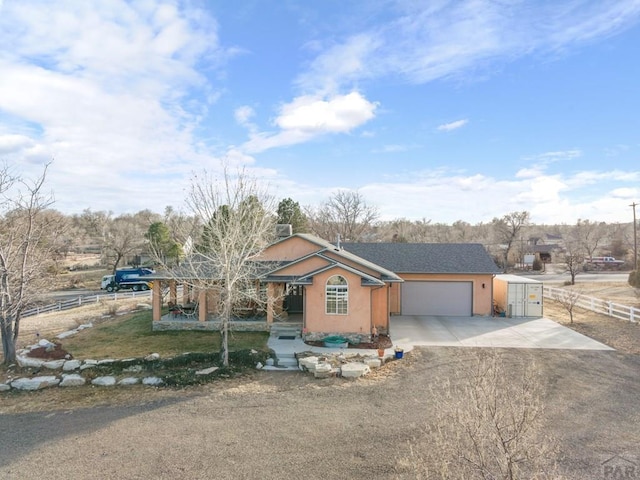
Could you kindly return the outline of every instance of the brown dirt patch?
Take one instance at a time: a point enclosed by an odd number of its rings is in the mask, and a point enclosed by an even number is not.
[[[45,347],[43,346],[32,349],[28,352],[27,357],[35,358],[40,359],[51,360],[72,359],[73,357],[70,353],[63,349],[61,344],[57,343],[53,343],[53,346]]]

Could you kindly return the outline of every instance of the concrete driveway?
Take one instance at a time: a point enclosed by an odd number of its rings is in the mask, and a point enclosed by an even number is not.
[[[613,350],[612,348],[546,318],[520,318],[480,317],[399,316],[390,318],[390,335],[394,344],[410,350],[413,346],[448,346],[559,349],[588,350]]]

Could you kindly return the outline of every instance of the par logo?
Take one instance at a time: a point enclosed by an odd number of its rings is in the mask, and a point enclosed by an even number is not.
[[[640,479],[640,470],[635,462],[618,455],[615,455],[601,463],[603,478],[609,480],[636,479]]]

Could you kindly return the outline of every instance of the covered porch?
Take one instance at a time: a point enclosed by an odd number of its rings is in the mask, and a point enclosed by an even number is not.
[[[174,279],[160,279],[156,277],[153,282],[152,299],[153,331],[174,330],[201,330],[219,331],[222,322],[219,315],[220,293],[214,288],[197,288],[191,283]],[[236,307],[229,326],[233,331],[269,331],[274,323],[298,324],[302,326],[303,320],[302,309],[298,309],[299,301],[289,299],[285,294],[288,285],[281,283],[271,283],[261,284],[256,281],[255,288],[260,290],[265,298],[263,302],[253,303]],[[287,303],[295,313],[288,314]]]

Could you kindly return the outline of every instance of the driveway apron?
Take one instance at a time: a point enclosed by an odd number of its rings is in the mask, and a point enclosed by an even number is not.
[[[394,344],[406,348],[417,346],[449,346],[474,347],[524,348],[591,350],[613,350],[612,348],[546,318],[529,318],[477,317],[411,316],[391,317],[390,333]]]

